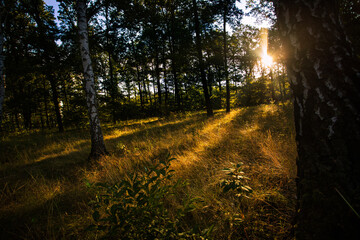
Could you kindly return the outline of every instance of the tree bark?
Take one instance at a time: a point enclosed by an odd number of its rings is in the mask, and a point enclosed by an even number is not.
[[[157,87],[158,103],[159,110],[160,116],[162,113],[162,100],[161,87],[160,78],[159,57],[158,53],[156,53],[156,57],[155,62],[156,66],[155,67],[156,83]]]
[[[274,2],[280,31],[283,38],[284,51],[287,56],[287,67],[291,82],[291,86],[294,96],[294,110],[296,130],[296,138],[298,146],[298,158],[297,162],[298,170],[298,207],[297,222],[295,231],[296,239],[360,239],[360,217],[355,214],[360,211],[360,79],[359,62],[343,30],[339,16],[339,6],[337,0],[301,0],[295,1],[279,0]]]
[[[209,117],[213,116],[213,111],[210,97],[208,87],[208,83],[206,77],[204,66],[202,48],[202,44],[200,32],[200,26],[199,21],[197,4],[196,0],[192,0],[193,5],[194,21],[195,25],[196,41],[196,48],[198,57],[200,74],[203,89],[207,113],[208,118]]]
[[[48,108],[47,102],[48,104],[47,97],[48,92],[46,88],[46,83],[44,78],[43,80],[43,95],[44,107],[46,119],[46,126],[49,130],[50,126],[49,119]]]
[[[63,126],[62,119],[60,111],[59,101],[58,96],[56,79],[54,78],[53,73],[49,73],[48,76],[51,87],[52,93],[52,98],[54,106],[58,128],[59,132],[64,132],[64,128]]]
[[[1,130],[3,115],[3,105],[5,97],[5,81],[3,71],[4,67],[4,63],[3,46],[4,37],[3,35],[2,28],[0,31],[0,128]],[[0,27],[1,29],[1,25]]]
[[[164,99],[165,111],[167,115],[168,105],[168,81],[167,77],[166,60],[165,51],[163,50],[162,62],[163,66],[163,71],[164,87],[164,92],[165,90],[164,96],[165,94]]]
[[[79,0],[77,3],[78,27],[78,31],[80,44],[80,48],[84,73],[84,78],[86,97],[89,119],[90,123],[91,145],[91,152],[88,160],[94,159],[95,160],[102,156],[107,154],[107,151],[104,142],[98,114],[96,93],[95,88],[94,75],[90,55],[88,39],[88,28],[86,14],[86,0]]]
[[[225,0],[223,2],[224,7],[223,18],[223,29],[224,47],[224,66],[226,85],[226,112],[229,113],[230,111],[230,86],[228,74],[227,57],[227,34],[226,30],[227,16],[227,1]]]
[[[109,71],[109,75],[110,81],[108,85],[109,85],[109,89],[106,89],[109,91],[110,95],[110,102],[112,118],[113,124],[116,124],[116,105],[117,91],[118,93],[117,86],[117,81],[114,76],[113,64],[112,59],[112,52],[110,46],[110,36],[109,31],[110,27],[109,20],[109,7],[108,3],[106,3],[105,10],[105,22],[106,28],[105,32],[106,42],[106,52],[108,53]]]

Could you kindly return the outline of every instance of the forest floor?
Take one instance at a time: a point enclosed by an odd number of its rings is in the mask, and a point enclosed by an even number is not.
[[[208,119],[204,112],[174,114],[167,118],[152,118],[119,122],[115,125],[103,125],[105,143],[111,155],[103,158],[96,163],[88,164],[87,159],[90,149],[89,135],[87,130],[70,130],[63,133],[43,132],[5,136],[0,143],[0,239],[96,239],[100,235],[85,230],[93,221],[93,209],[88,203],[95,198],[95,193],[87,187],[88,183],[115,183],[121,181],[126,174],[163,155],[168,151],[174,159],[171,165],[175,179],[187,180],[187,185],[177,194],[177,198],[193,198],[200,199],[186,221],[202,229],[213,227],[209,239],[290,239],[296,199],[295,186],[296,164],[296,150],[292,112],[290,105],[271,105],[233,109],[229,115],[222,111],[216,111],[213,118]],[[232,191],[224,193],[220,183],[227,177],[224,168],[229,168],[238,163],[242,163],[242,174],[247,177],[246,184],[252,188],[252,192],[238,196]]]

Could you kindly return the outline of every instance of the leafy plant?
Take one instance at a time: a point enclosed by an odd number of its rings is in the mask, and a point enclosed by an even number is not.
[[[128,150],[126,146],[126,145],[121,142],[118,142],[116,145],[116,150],[121,154],[126,154],[124,153],[128,152]]]
[[[222,188],[224,193],[231,191],[235,191],[236,192],[235,196],[240,197],[244,196],[247,197],[252,192],[252,188],[250,186],[246,185],[246,183],[249,179],[249,178],[245,176],[243,171],[242,170],[242,163],[238,163],[239,164],[235,164],[234,163],[232,168],[226,168],[221,171],[226,171],[226,178],[222,180],[220,185]]]
[[[91,202],[93,210],[92,216],[95,223],[88,228],[104,232],[104,238],[120,237],[122,239],[204,239],[209,234],[211,229],[201,232],[194,228],[189,230],[184,230],[181,226],[182,222],[187,214],[195,209],[195,204],[196,199],[192,198],[187,199],[176,209],[175,213],[170,214],[168,207],[168,199],[182,188],[186,186],[186,182],[179,180],[175,182],[171,181],[174,171],[170,169],[170,162],[175,160],[168,155],[165,160],[159,161],[159,163],[144,167],[144,172],[140,173],[129,173],[123,180],[116,184],[98,183],[93,186],[97,193],[96,200]]]

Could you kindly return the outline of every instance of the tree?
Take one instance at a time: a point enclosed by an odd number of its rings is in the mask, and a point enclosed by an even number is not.
[[[96,93],[94,77],[90,55],[89,45],[88,38],[88,27],[86,13],[87,6],[86,5],[86,0],[78,0],[77,3],[77,13],[78,29],[80,48],[81,55],[84,72],[84,78],[86,97],[89,118],[90,122],[91,144],[91,151],[89,159],[97,159],[101,156],[107,154],[107,151],[104,142],[98,114]]]
[[[58,48],[56,44],[56,34],[58,30],[54,21],[54,17],[49,10],[46,10],[42,1],[28,2],[24,1],[24,5],[27,9],[29,13],[37,24],[38,42],[38,55],[45,63],[43,66],[44,72],[51,85],[52,99],[56,116],[57,125],[58,125],[59,132],[63,132],[64,130],[60,108],[59,98],[57,82],[55,71],[55,67],[58,63],[59,56],[58,55]],[[41,54],[40,48],[44,49],[44,54]]]
[[[296,229],[296,239],[360,239],[360,218],[357,212],[360,208],[360,91],[360,79],[359,60],[345,34],[339,16],[339,1],[333,0],[301,0],[295,1],[279,0],[274,2],[279,28],[282,35],[287,62],[287,67],[291,82],[291,86],[294,96],[294,110],[296,130],[296,138],[298,145],[298,180],[297,184],[298,204],[298,209]]]
[[[202,42],[200,32],[200,26],[198,14],[198,9],[196,0],[192,0],[193,5],[194,21],[196,37],[196,47],[197,55],[199,63],[199,67],[201,80],[204,92],[205,102],[206,106],[207,114],[209,117],[213,116],[213,112],[212,105],[209,93],[208,84],[205,73],[203,57],[202,48]]]
[[[1,130],[3,115],[3,107],[5,99],[5,89],[4,68],[4,62],[5,58],[3,50],[5,38],[5,35],[6,21],[8,17],[8,12],[10,11],[14,4],[10,1],[9,1],[4,0],[0,1],[0,128]]]
[[[234,0],[219,0],[219,6],[221,10],[220,11],[222,16],[223,30],[223,48],[224,48],[223,52],[224,60],[224,68],[226,87],[226,112],[229,113],[230,111],[230,86],[228,68],[228,59],[227,57],[228,53],[227,32],[226,27],[228,23],[232,23],[234,26],[234,22],[238,23],[238,21],[241,17],[242,16],[242,12],[236,7],[236,1]]]
[[[4,27],[3,27],[5,19],[6,10],[4,5],[5,5],[3,1],[1,1],[0,4],[0,130],[1,128],[2,119],[3,113],[3,105],[5,97],[5,80],[3,76],[4,62],[3,48],[4,36],[3,31]]]

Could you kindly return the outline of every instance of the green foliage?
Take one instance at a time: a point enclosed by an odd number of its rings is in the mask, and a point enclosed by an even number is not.
[[[212,229],[201,232],[195,228],[188,230],[184,229],[182,225],[187,214],[195,209],[195,198],[188,198],[181,204],[177,208],[175,212],[169,212],[168,207],[170,198],[182,188],[186,187],[186,182],[179,180],[175,182],[171,181],[174,171],[170,169],[170,162],[175,159],[168,157],[157,164],[152,164],[144,168],[144,172],[140,173],[130,173],[126,175],[122,181],[113,185],[105,183],[99,183],[94,186],[97,193],[96,200],[90,203],[93,209],[92,217],[96,224],[90,226],[89,230],[97,230],[103,232],[105,239],[121,236],[121,239],[205,239]],[[88,188],[92,185],[87,183]]]
[[[248,197],[248,193],[249,195],[252,191],[252,189],[250,186],[246,185],[246,181],[250,178],[245,177],[241,167],[243,163],[239,163],[230,168],[226,168],[222,170],[226,172],[227,172],[226,177],[221,183],[221,187],[222,187],[224,193],[231,191],[232,191],[236,192],[235,196],[240,197],[244,197],[242,196]]]

